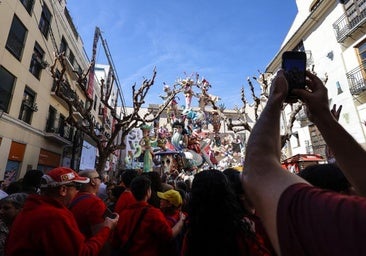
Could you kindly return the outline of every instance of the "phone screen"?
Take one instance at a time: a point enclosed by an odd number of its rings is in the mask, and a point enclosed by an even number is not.
[[[295,88],[298,89],[305,89],[306,82],[305,84],[306,76],[305,72],[306,70],[306,54],[303,52],[285,52],[282,57],[282,68],[283,68],[285,72],[285,76],[288,83],[289,89],[288,88],[289,94],[288,98],[293,98],[296,96],[291,95],[291,90]]]
[[[300,59],[285,59],[284,62],[283,69],[285,70],[286,76],[287,79],[292,88],[304,88],[305,84],[305,73],[306,65],[304,61]]]

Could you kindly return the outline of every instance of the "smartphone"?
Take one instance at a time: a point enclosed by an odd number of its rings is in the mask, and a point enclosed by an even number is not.
[[[104,218],[108,217],[112,219],[114,219],[117,215],[107,208],[106,209],[103,216]]]
[[[292,89],[296,88],[297,89],[305,89],[306,73],[306,53],[297,51],[288,51],[283,53],[282,58],[282,69],[284,70],[286,79],[288,83],[289,88],[288,89],[288,95],[286,101],[289,102],[293,102],[299,98],[291,93]]]

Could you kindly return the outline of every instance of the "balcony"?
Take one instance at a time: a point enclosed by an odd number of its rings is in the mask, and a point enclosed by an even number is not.
[[[46,132],[45,130],[44,137],[49,140],[50,140],[62,145],[71,145],[72,135],[72,129],[68,126],[65,126],[57,128],[50,127],[46,127]]]
[[[364,63],[358,67],[346,73],[346,76],[348,80],[351,94],[354,95],[358,95],[362,93],[362,92],[366,90],[366,62]]]
[[[77,96],[76,92],[71,89],[70,86],[65,83],[61,83],[59,91],[59,93],[65,97],[65,100],[57,95],[56,92],[56,85],[55,82],[51,90],[51,95],[55,97],[58,101],[60,101],[65,108],[69,107],[68,106],[65,101],[66,100],[73,102],[78,100],[78,96]]]
[[[106,128],[110,130],[112,129],[112,125],[111,118],[108,116],[106,116],[105,120],[105,124],[104,122]]]
[[[75,67],[74,67],[72,62],[74,61],[69,57],[65,57],[66,69],[67,70],[69,75],[70,75],[71,79],[75,80],[79,79],[78,78],[77,70],[75,70]]]
[[[339,43],[343,43],[346,39],[352,35],[356,30],[364,25],[366,21],[366,9],[365,4],[362,4],[362,5],[355,9],[355,11],[349,15],[345,14],[340,17],[333,25],[333,27],[335,31],[337,40]]]
[[[76,121],[83,121],[85,119],[83,115],[83,113],[85,110],[84,102],[82,100],[78,100],[74,102],[72,108],[73,112],[72,115]]]

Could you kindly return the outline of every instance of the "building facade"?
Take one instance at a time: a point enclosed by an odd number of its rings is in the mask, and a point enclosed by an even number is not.
[[[85,53],[82,41],[73,23],[67,8],[65,0],[45,0],[41,1],[29,0],[6,0],[0,2],[0,69],[0,179],[15,180],[24,176],[25,172],[30,169],[39,169],[45,171],[60,165],[67,166],[77,169],[80,164],[83,146],[92,145],[92,141],[79,131],[67,124],[66,120],[70,113],[67,103],[58,97],[55,92],[56,88],[50,68],[54,62],[54,53],[65,53],[66,70],[60,90],[72,100],[82,104],[86,102],[82,87],[90,85],[89,81],[80,84],[76,82],[78,74],[88,69],[90,61]],[[94,78],[92,94],[94,105],[91,112],[98,124],[103,124],[103,113],[99,116],[100,106],[100,90],[98,81]],[[82,115],[73,109],[71,116],[82,123]],[[55,73],[56,78],[60,73],[60,66],[56,64]]]
[[[313,69],[321,79],[328,77],[327,85],[330,108],[334,104],[343,106],[339,121],[342,125],[361,145],[366,146],[365,134],[366,106],[366,39],[365,31],[366,25],[366,2],[359,0],[334,1],[328,0],[297,0],[298,13],[279,51],[267,67],[266,72],[274,74],[281,65],[282,52],[296,50],[305,51],[307,55],[308,68]],[[293,134],[287,146],[288,157],[298,154],[313,153],[324,155],[325,143],[314,125],[307,120],[305,113],[301,111],[297,117],[293,130]],[[284,125],[288,119],[291,107],[287,107],[284,113]]]

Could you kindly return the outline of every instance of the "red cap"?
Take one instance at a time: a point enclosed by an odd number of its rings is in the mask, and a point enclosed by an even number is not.
[[[82,183],[87,183],[90,181],[89,178],[80,176],[73,170],[69,168],[65,167],[58,167],[51,170],[46,174],[42,176],[41,188],[51,187],[55,187],[73,182]]]

